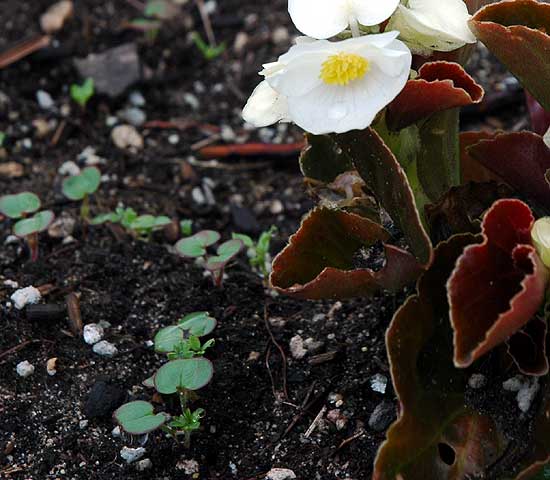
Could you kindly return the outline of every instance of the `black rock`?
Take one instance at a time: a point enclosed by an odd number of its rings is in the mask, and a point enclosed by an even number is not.
[[[375,409],[372,413],[369,419],[368,424],[371,429],[378,432],[383,431],[388,428],[391,423],[395,420],[396,416],[396,411],[395,407],[391,402],[384,401],[377,405]]]
[[[89,418],[94,418],[110,416],[112,415],[114,411],[126,401],[127,395],[126,391],[118,386],[104,381],[98,381],[92,386],[84,407],[84,414]]]
[[[237,231],[245,233],[251,234],[260,233],[261,227],[257,219],[254,214],[249,208],[245,207],[241,207],[234,204],[230,205],[233,222]]]

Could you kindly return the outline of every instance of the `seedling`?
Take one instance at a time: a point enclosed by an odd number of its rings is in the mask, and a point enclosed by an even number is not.
[[[71,98],[77,103],[78,103],[83,110],[85,109],[88,102],[93,96],[95,91],[94,84],[94,80],[91,78],[87,78],[82,85],[74,84],[71,85],[70,90]]]
[[[98,225],[106,223],[119,223],[127,230],[137,237],[149,241],[154,231],[161,229],[172,222],[168,216],[155,216],[147,214],[139,216],[132,208],[125,208],[119,207],[113,212],[102,214],[93,218],[91,222],[92,225]]]
[[[31,261],[37,261],[39,251],[38,244],[38,234],[47,229],[55,217],[54,213],[48,210],[36,213],[33,217],[27,217],[41,208],[41,202],[38,196],[31,192],[24,192],[17,194],[7,195],[0,197],[0,214],[11,219],[20,220],[13,226],[13,234],[26,240],[31,254]]]
[[[14,234],[18,237],[23,238],[27,241],[31,254],[31,261],[37,261],[39,252],[38,241],[38,234],[48,229],[55,217],[54,213],[49,210],[37,212],[34,216],[20,220],[14,225],[13,230]]]
[[[192,231],[193,221],[188,219],[187,219],[180,221],[180,230],[182,235],[186,237],[192,235]]]
[[[91,225],[100,225],[106,223],[120,223],[124,228],[129,229],[133,221],[137,219],[138,215],[132,208],[117,207],[115,212],[111,212],[99,215],[95,217],[91,220]]]
[[[204,41],[199,33],[195,32],[192,35],[193,41],[202,54],[206,60],[213,60],[219,56],[225,51],[226,47],[225,43],[218,45],[210,45]]]
[[[202,388],[210,382],[213,374],[213,367],[211,362],[203,357],[206,349],[212,345],[214,341],[210,340],[201,345],[199,337],[211,333],[217,321],[206,312],[196,312],[185,316],[175,325],[163,328],[156,334],[154,342],[156,352],[166,353],[169,361],[162,366],[153,376],[144,382],[145,386],[153,387],[161,394],[169,395],[178,393],[182,414],[171,419],[167,413],[154,413],[154,405],[144,401],[129,402],[115,411],[114,418],[124,431],[132,435],[142,435],[160,428],[178,441],[178,435],[184,435],[186,449],[190,446],[191,434],[199,429],[205,412],[201,407],[193,411],[189,408],[188,403],[194,396],[194,392]]]
[[[185,258],[189,258],[202,259],[205,265],[206,270],[210,272],[215,286],[221,287],[223,282],[223,277],[225,269],[230,262],[237,256],[244,246],[243,241],[239,239],[233,239],[223,243],[218,247],[215,256],[207,256],[207,248],[212,246],[219,241],[221,237],[219,233],[211,230],[205,230],[194,235],[180,240],[175,246],[178,253]]]
[[[73,201],[82,201],[80,215],[83,220],[89,220],[89,196],[97,191],[101,181],[101,172],[95,167],[86,167],[80,174],[66,178],[63,182],[62,189],[64,196]]]
[[[271,266],[270,247],[271,240],[277,229],[274,225],[268,230],[262,232],[257,242],[247,235],[235,233],[231,236],[235,239],[240,239],[247,248],[247,254],[249,258],[249,262],[251,267],[260,271],[265,280],[269,275]]]
[[[6,134],[4,132],[0,131],[0,148],[4,146],[4,143],[6,138]]]

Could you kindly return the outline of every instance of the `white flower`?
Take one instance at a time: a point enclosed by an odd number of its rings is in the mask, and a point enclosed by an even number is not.
[[[289,0],[288,5],[289,12],[296,27],[304,34],[317,39],[325,39],[341,33],[349,26],[353,29],[358,29],[358,24],[369,26],[380,24],[389,18],[398,6],[400,0]]]
[[[537,220],[532,228],[531,235],[534,245],[541,259],[546,266],[546,267],[550,268],[550,217],[544,217]]]
[[[476,39],[468,25],[470,18],[467,7],[463,0],[409,0],[400,5],[390,20],[387,28],[400,31],[400,37],[411,49],[415,54],[430,55],[434,50],[446,52],[455,50],[469,43],[475,43]]]
[[[256,126],[265,126],[280,120],[289,120],[312,134],[340,133],[369,127],[376,115],[400,93],[409,78],[412,56],[408,48],[397,39],[399,32],[387,32],[382,34],[369,35],[336,42],[303,38],[276,62],[265,65],[261,73],[266,79],[255,90],[243,111],[244,119]]]

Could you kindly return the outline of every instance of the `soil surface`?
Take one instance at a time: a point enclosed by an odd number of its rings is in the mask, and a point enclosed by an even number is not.
[[[10,240],[10,222],[0,225],[0,479],[167,479],[210,478],[263,479],[271,467],[291,468],[299,479],[369,479],[376,451],[395,415],[395,401],[385,351],[384,332],[404,295],[343,302],[301,302],[272,295],[242,257],[228,270],[223,289],[215,289],[199,267],[178,257],[169,248],[174,242],[166,232],[158,232],[150,243],[138,241],[114,228],[76,226],[69,239],[41,236],[39,261],[31,264],[24,244]],[[163,24],[155,40],[123,26],[140,15],[137,1],[80,0],[74,14],[50,46],[0,71],[0,129],[6,136],[0,159],[0,193],[30,190],[41,196],[44,207],[78,220],[79,206],[62,197],[60,167],[70,160],[84,167],[87,147],[95,149],[104,176],[100,190],[91,203],[94,215],[123,204],[143,213],[163,214],[175,219],[193,219],[195,232],[204,227],[220,231],[226,239],[233,231],[255,235],[275,224],[278,228],[271,254],[280,250],[311,205],[297,167],[297,155],[201,160],[195,151],[202,145],[254,141],[289,143],[300,141],[303,134],[293,126],[282,125],[254,131],[244,128],[239,112],[258,79],[260,66],[286,51],[295,33],[286,13],[286,1],[225,0],[212,4],[211,21],[218,41],[227,43],[226,51],[215,60],[206,61],[191,39],[190,31],[204,29],[192,1],[182,7],[179,15]],[[212,336],[217,342],[207,355],[214,363],[215,377],[194,404],[207,412],[201,431],[195,435],[189,451],[158,432],[143,439],[113,437],[112,411],[127,399],[152,399],[152,392],[141,384],[164,360],[147,343],[159,329],[196,310],[207,310],[220,321]],[[82,81],[72,60],[131,42],[137,44],[143,77],[117,98],[96,94],[84,111],[70,101],[69,86]],[[518,85],[479,49],[470,68],[487,89],[502,95],[464,113],[464,127],[523,128],[526,124]],[[0,51],[40,33],[39,17],[54,2],[6,0],[0,13]],[[98,356],[81,338],[72,334],[64,307],[69,293],[79,294],[83,323],[107,322],[105,338],[119,349],[114,359]],[[111,137],[114,122],[129,108],[131,91],[143,95],[146,122],[137,128],[146,145],[135,153],[114,146]],[[16,285],[41,287],[49,313],[15,309],[9,299]],[[121,447],[144,443],[151,467],[141,472],[136,463],[127,465],[120,456]],[[303,358],[292,358],[289,345],[295,335],[313,345]],[[14,370],[25,359],[36,367],[33,375],[21,379]],[[154,396],[158,408],[177,414],[173,399]],[[55,105],[46,109],[36,101],[39,89],[51,95]],[[46,362],[57,357],[55,376],[47,375]],[[371,416],[377,407],[387,412],[374,424]]]

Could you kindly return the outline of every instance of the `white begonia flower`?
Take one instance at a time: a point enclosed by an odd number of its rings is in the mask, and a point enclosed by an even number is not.
[[[261,73],[266,79],[255,90],[243,111],[243,119],[259,127],[281,120],[290,120],[311,134],[341,133],[370,126],[377,114],[401,92],[409,77],[412,58],[411,52],[401,41],[397,40],[398,32],[388,32],[333,42],[323,40],[313,41],[303,38],[276,62],[265,65]]]
[[[387,28],[400,31],[400,39],[404,41],[415,54],[429,55],[435,51],[447,52],[455,50],[469,43],[475,43],[476,39],[468,25],[471,16],[463,0],[408,0],[399,6],[390,20]]]
[[[532,228],[531,235],[534,245],[542,261],[546,267],[550,268],[550,217],[544,217],[537,220]]]
[[[326,39],[342,32],[349,26],[355,34],[359,34],[359,24],[370,26],[378,25],[388,19],[396,9],[400,0],[289,0],[288,9],[295,26],[305,35],[319,39]]]

